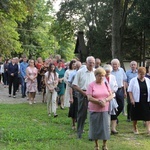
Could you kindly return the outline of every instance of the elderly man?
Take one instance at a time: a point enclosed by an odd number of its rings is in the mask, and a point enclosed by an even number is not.
[[[118,117],[119,115],[122,111],[124,107],[124,97],[126,97],[126,83],[127,77],[123,69],[123,68],[120,67],[120,63],[118,59],[113,59],[111,62],[112,67],[113,69],[111,73],[112,74],[116,77],[117,85],[118,85],[118,89],[116,93],[116,98],[118,105],[118,110],[116,114]],[[117,118],[111,118],[114,120],[116,119],[117,121]],[[116,134],[115,131],[114,134]]]
[[[79,92],[78,99],[78,106],[77,123],[77,137],[80,138],[81,138],[83,132],[84,126],[85,121],[87,117],[87,113],[88,103],[86,92],[88,84],[95,80],[94,70],[95,64],[95,58],[93,56],[89,56],[88,58],[87,56],[86,62],[86,66],[79,70],[77,73],[73,82],[73,88]]]
[[[131,61],[130,64],[131,69],[126,72],[127,78],[127,87],[128,87],[130,80],[138,75],[137,64],[137,62],[135,61]],[[131,120],[131,104],[129,95],[127,92],[127,121],[130,122]]]
[[[95,68],[97,68],[101,67],[101,60],[98,58],[96,58],[95,61]]]

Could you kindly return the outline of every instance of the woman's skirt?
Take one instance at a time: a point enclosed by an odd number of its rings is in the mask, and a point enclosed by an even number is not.
[[[132,104],[131,111],[131,118],[133,121],[136,120],[150,121],[150,102],[136,102],[134,107]]]
[[[74,100],[72,104],[70,106],[68,116],[69,117],[76,119],[77,119],[78,105],[78,101],[77,97],[74,97],[73,95],[73,100]]]
[[[102,140],[106,140],[110,139],[110,114],[109,116],[108,112],[89,112],[89,116],[90,118],[89,123],[90,121],[89,134],[89,139],[96,140],[100,139]]]

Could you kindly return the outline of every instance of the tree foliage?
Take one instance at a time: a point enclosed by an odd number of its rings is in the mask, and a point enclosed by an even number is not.
[[[0,51],[5,57],[18,54],[21,55],[24,53],[30,57],[36,57],[41,56],[44,58],[49,57],[49,55],[59,53],[67,60],[73,59],[74,55],[75,44],[78,31],[83,31],[85,36],[86,46],[88,55],[92,55],[101,58],[103,62],[109,61],[113,58],[117,57],[121,60],[128,59],[140,60],[144,62],[145,58],[149,56],[150,51],[149,48],[150,33],[149,29],[150,25],[150,19],[149,15],[150,9],[150,0],[145,1],[137,0],[75,0],[62,1],[60,10],[55,17],[52,4],[53,0],[5,0],[1,0],[0,3]]]
[[[7,1],[2,0],[0,3],[0,26],[1,24],[0,32],[0,50],[1,54],[7,57],[11,55],[12,54],[10,53],[15,51],[16,53],[21,52],[24,50],[21,48],[21,44],[19,40],[19,35],[16,29],[18,25],[17,22],[20,21],[20,22],[24,20],[29,12],[28,5],[27,7],[26,3],[29,2],[30,5],[31,3],[31,2],[22,0],[18,1],[19,0],[9,0],[11,1],[5,0]]]

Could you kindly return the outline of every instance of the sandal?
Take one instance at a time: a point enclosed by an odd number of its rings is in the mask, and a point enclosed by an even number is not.
[[[138,129],[134,129],[136,130],[133,130],[133,132],[136,136],[137,135],[139,134]]]
[[[72,126],[72,130],[75,130],[77,128],[74,126]]]
[[[102,148],[102,150],[108,150],[107,146],[105,145],[103,145]]]
[[[94,150],[99,150],[99,148],[100,147],[96,146],[95,145]]]

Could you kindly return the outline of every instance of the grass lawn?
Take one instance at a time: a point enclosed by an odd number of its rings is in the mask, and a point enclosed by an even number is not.
[[[80,140],[76,138],[76,132],[71,129],[71,119],[67,117],[68,113],[68,109],[62,110],[58,108],[57,112],[59,116],[56,118],[48,117],[46,109],[46,104],[37,104],[33,105],[25,104],[1,104],[0,107],[0,150],[94,150],[94,142],[88,140],[88,120],[86,121],[85,128],[85,132],[82,139]],[[108,146],[109,150],[150,150],[150,137],[147,136],[145,127],[143,127],[143,122],[138,123],[140,135],[134,135],[132,132],[132,123],[128,123],[125,116],[120,115],[118,128],[119,134],[114,136],[113,134],[108,142]],[[102,141],[99,141],[100,145],[102,145]]]

